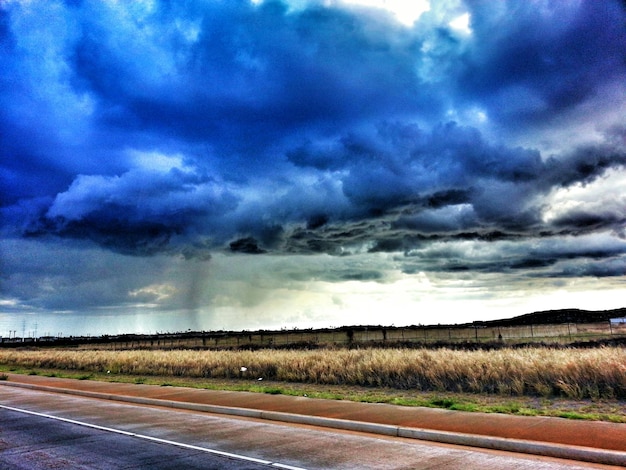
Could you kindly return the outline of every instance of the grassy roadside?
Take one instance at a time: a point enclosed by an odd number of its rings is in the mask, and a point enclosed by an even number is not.
[[[153,376],[76,371],[42,368],[21,368],[13,366],[0,365],[0,380],[7,380],[6,372],[25,375],[37,375],[72,379],[168,386],[275,394],[371,403],[385,403],[404,406],[420,406],[462,411],[496,413],[530,416],[548,416],[575,419],[603,421],[618,423],[626,423],[626,400],[612,399],[591,399],[579,400],[564,398],[527,397],[523,396],[509,397],[485,394],[442,392],[423,392],[412,390],[400,390],[382,387],[366,387],[350,385],[335,385],[307,384],[264,380],[236,379],[217,379],[164,376]]]

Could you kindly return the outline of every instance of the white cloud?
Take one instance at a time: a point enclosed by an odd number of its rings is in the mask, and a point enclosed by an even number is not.
[[[345,0],[344,3],[357,5],[381,9],[389,11],[396,17],[397,21],[406,26],[412,26],[420,17],[424,13],[430,10],[430,2],[426,0]]]
[[[470,27],[470,17],[469,13],[464,13],[453,20],[449,22],[449,26],[455,30],[464,34],[469,34],[473,33]]]
[[[579,184],[565,188],[555,189],[549,197],[542,217],[544,222],[548,223],[565,216],[574,211],[597,215],[605,213],[611,213],[626,219],[626,194],[623,190],[626,186],[626,173],[615,170],[610,170],[603,176],[589,184]]]
[[[133,149],[128,151],[131,161],[133,161],[137,167],[144,169],[165,172],[175,168],[180,169],[189,168],[184,161],[184,156],[180,154],[169,155],[156,151],[144,151]]]
[[[134,297],[140,297],[147,296],[154,299],[157,302],[169,298],[179,290],[176,287],[170,284],[153,284],[151,285],[130,291],[129,292],[129,296]]]

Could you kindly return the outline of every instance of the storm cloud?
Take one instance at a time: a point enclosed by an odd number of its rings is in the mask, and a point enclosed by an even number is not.
[[[346,2],[290,1],[86,2],[4,2],[0,7],[0,175],[3,257],[11,260],[0,281],[7,304],[40,309],[102,307],[153,301],[165,309],[198,309],[202,305],[222,305],[218,290],[199,286],[199,279],[229,279],[214,257],[238,257],[237,263],[253,263],[269,284],[230,280],[259,300],[285,282],[390,283],[422,273],[498,273],[518,279],[621,278],[625,277],[626,153],[624,110],[626,91],[626,10],[621,2],[434,2],[409,26],[387,11]],[[27,242],[41,251],[87,249],[94,256],[143,272],[155,263],[178,272],[187,262],[197,278],[170,288],[166,278],[129,281],[130,289],[113,289],[111,280],[102,280],[106,295],[84,286],[81,302],[57,285],[54,296],[42,287],[44,275],[21,267],[30,264],[9,248]],[[268,270],[277,256],[298,261],[300,269]],[[21,287],[31,276],[42,276],[38,292]],[[316,263],[331,256],[333,268],[321,269]],[[97,266],[80,274],[97,280]]]

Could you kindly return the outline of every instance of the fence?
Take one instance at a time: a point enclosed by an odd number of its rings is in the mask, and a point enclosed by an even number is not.
[[[162,335],[126,335],[122,337],[112,337],[104,341],[100,339],[74,339],[73,345],[87,349],[153,349],[271,347],[305,344],[320,345],[349,345],[431,343],[477,343],[500,342],[507,344],[542,342],[553,343],[570,343],[626,337],[626,323],[605,321],[594,323],[574,323],[513,326],[482,326],[478,325],[463,327],[418,326],[404,327],[356,327],[331,330],[300,330],[257,332],[245,332],[193,333]]]

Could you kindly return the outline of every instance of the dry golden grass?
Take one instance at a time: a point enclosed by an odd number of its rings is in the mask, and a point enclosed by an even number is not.
[[[349,385],[423,391],[484,393],[505,396],[560,396],[577,399],[626,398],[626,348],[607,348],[589,349],[557,349],[543,348],[505,349],[490,351],[475,351],[411,349],[330,349],[309,351],[291,350],[230,351],[152,350],[144,351],[48,350],[0,350],[0,364],[26,368],[61,369],[87,372],[155,376],[210,378],[262,378],[275,381],[299,383]]]

